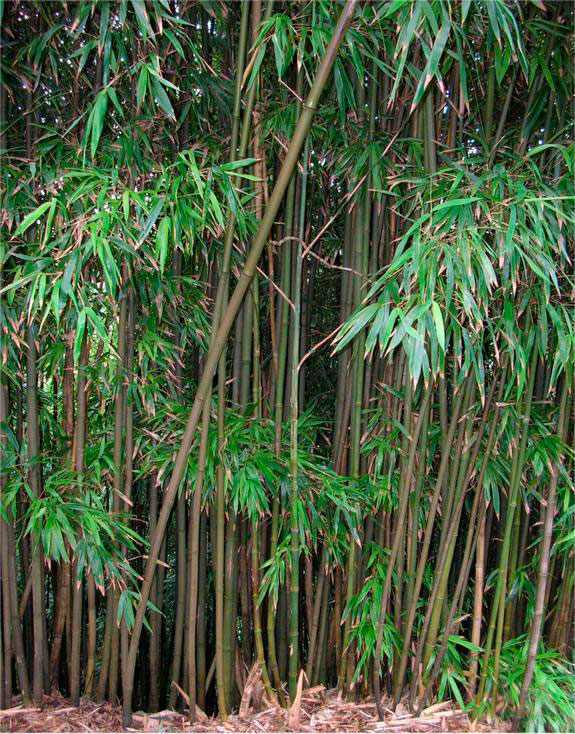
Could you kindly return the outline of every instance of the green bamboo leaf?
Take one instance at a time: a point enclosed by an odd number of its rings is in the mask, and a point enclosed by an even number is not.
[[[138,241],[138,245],[142,244],[148,236],[160,214],[164,205],[164,199],[160,198],[156,203],[152,209],[148,217],[145,222],[143,227]]]
[[[105,344],[110,345],[110,338],[108,333],[100,316],[90,307],[86,307],[84,311],[88,318],[90,322],[102,340]]]
[[[73,352],[75,364],[79,362],[81,352],[85,333],[86,321],[86,310],[84,309],[79,312],[77,320]]]
[[[435,39],[435,41],[428,58],[427,63],[421,75],[411,107],[411,112],[415,109],[421,100],[429,84],[434,77],[439,75],[439,64],[451,30],[451,22],[446,18],[441,28]]]
[[[235,171],[240,168],[248,167],[254,164],[258,160],[255,158],[247,158],[235,161],[223,164],[220,167],[222,171],[228,172]]]
[[[108,87],[108,95],[112,102],[116,110],[121,118],[124,117],[123,110],[119,102],[118,97],[116,91],[113,87]]]
[[[413,323],[429,310],[429,304],[422,304],[411,309],[407,314],[403,315],[401,320],[391,339],[387,348],[388,353],[392,352],[395,347],[407,336],[410,336],[415,339],[420,338],[416,331],[411,327]]]
[[[155,101],[169,118],[175,122],[176,118],[174,110],[169,98],[162,84],[158,80],[157,78],[153,78],[153,88],[155,97]]]
[[[49,42],[56,33],[63,27],[62,24],[56,24],[49,29],[38,41],[34,48],[34,53],[32,62],[34,69],[38,69],[42,61],[43,52],[44,52]]]
[[[41,245],[45,246],[48,240],[50,234],[53,221],[57,203],[57,199],[53,198],[50,203],[50,206],[46,222],[43,240]]]
[[[379,348],[381,353],[383,354],[391,337],[395,323],[398,318],[403,318],[403,313],[401,309],[395,306],[392,310],[385,324],[385,327],[380,331],[379,338]]]
[[[342,350],[363,328],[375,315],[380,308],[380,304],[370,304],[351,316],[341,330],[339,334],[335,337],[334,341],[336,345],[332,353],[335,354]]]
[[[138,78],[137,86],[136,91],[136,99],[137,109],[140,110],[145,99],[147,89],[148,85],[148,69],[146,65],[142,64]]]
[[[458,208],[462,207],[480,200],[480,197],[474,196],[469,196],[471,197],[458,198],[446,201],[439,204],[433,206],[433,212],[436,213],[447,209]]]
[[[500,85],[511,63],[511,48],[509,44],[507,44],[502,48],[498,45],[495,46],[494,53],[496,76],[498,84]]]
[[[128,222],[130,214],[130,192],[126,189],[122,195],[122,203],[124,218],[125,222]]]
[[[110,13],[110,2],[105,2],[100,4],[100,17],[99,40],[98,45],[100,53],[103,49],[108,29],[108,25]]]
[[[95,155],[104,125],[105,118],[108,105],[108,98],[107,89],[103,89],[98,93],[92,112],[90,116],[91,120],[91,154],[93,159]]]
[[[130,0],[136,15],[137,21],[143,36],[145,39],[149,35],[153,35],[153,31],[149,19],[144,0]]]
[[[85,66],[90,55],[97,45],[97,41],[88,41],[77,51],[70,55],[71,58],[79,54],[80,58],[79,63],[76,72],[77,79]]]
[[[440,348],[445,352],[445,332],[443,319],[440,307],[434,300],[431,304],[433,318],[437,337]]]
[[[164,33],[174,47],[177,52],[181,58],[185,60],[186,56],[183,48],[176,36],[173,32],[168,29],[165,29]]]
[[[267,44],[263,44],[258,50],[255,62],[251,71],[247,87],[251,88],[258,76],[265,54]]]
[[[76,267],[76,258],[73,253],[69,258],[63,273],[61,284],[61,291],[63,295],[70,295],[72,288],[72,282]]]
[[[44,214],[48,209],[52,207],[55,200],[51,200],[43,203],[30,213],[26,215],[16,230],[13,236],[18,236],[22,234]]]
[[[171,218],[167,216],[163,218],[158,227],[156,239],[156,257],[158,257],[160,268],[160,272],[163,274],[168,254],[168,241],[171,222]]]
[[[486,7],[488,15],[490,28],[494,36],[499,44],[501,44],[501,35],[499,25],[497,9],[495,0],[488,0],[484,3],[484,7]]]
[[[213,215],[218,224],[222,227],[224,226],[224,216],[219,202],[213,191],[209,189],[208,195],[209,201]]]
[[[59,324],[61,312],[60,301],[60,293],[61,281],[57,280],[52,286],[51,294],[50,299],[50,306],[52,310],[56,324]]]
[[[379,309],[370,328],[366,339],[364,356],[368,356],[372,352],[387,316],[389,312],[389,306],[386,304],[380,304]]]

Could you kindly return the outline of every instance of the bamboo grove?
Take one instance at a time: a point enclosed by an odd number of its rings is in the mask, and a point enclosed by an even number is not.
[[[39,2],[2,3],[0,384],[0,708],[34,702],[55,687],[77,704],[81,696],[122,703],[126,725],[133,710],[174,707],[226,716],[237,708],[249,672],[256,664],[268,699],[287,706],[300,685],[323,684],[354,700],[374,695],[380,715],[400,702],[414,711],[449,698],[479,717],[502,716],[524,730],[572,730],[575,726],[575,580],[573,238],[573,6],[568,2],[485,0],[290,1],[94,0]]]

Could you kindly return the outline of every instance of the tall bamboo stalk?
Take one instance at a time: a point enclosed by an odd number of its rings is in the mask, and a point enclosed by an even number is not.
[[[556,499],[561,455],[557,461],[550,464],[550,481],[545,510],[545,517],[543,531],[543,542],[541,547],[535,599],[535,608],[529,638],[529,646],[528,657],[520,693],[519,710],[520,715],[523,713],[529,689],[534,673],[544,617],[546,593],[548,582],[551,546],[553,537],[553,525],[556,508]],[[557,434],[565,441],[566,423],[566,418],[568,414],[568,404],[572,389],[573,378],[570,370],[564,376],[557,427]]]
[[[86,433],[87,401],[87,390],[85,370],[88,364],[89,350],[89,341],[85,336],[80,353],[77,395],[77,406],[74,442],[74,469],[76,473],[79,488],[81,488],[83,480]],[[71,659],[70,670],[70,694],[74,705],[78,705],[80,696],[81,674],[81,647],[83,595],[83,586],[82,579],[77,577],[77,565],[74,564],[73,573],[72,613],[71,618],[72,635],[70,655]]]
[[[293,287],[293,301],[291,347],[290,416],[290,586],[289,641],[289,690],[292,702],[296,696],[299,665],[299,564],[300,544],[298,510],[299,489],[298,466],[298,409],[299,387],[298,381],[301,317],[302,263],[303,241],[305,230],[305,219],[309,148],[309,142],[305,142],[303,168],[301,179],[299,220],[299,235],[296,243],[295,276]]]
[[[27,384],[26,388],[27,402],[28,439],[29,479],[31,489],[35,497],[39,497],[41,489],[40,464],[40,441],[37,390],[37,368],[36,333],[34,324],[30,324],[27,331]],[[37,543],[32,556],[32,593],[34,614],[33,619],[34,646],[33,683],[33,694],[35,705],[41,705],[43,701],[44,686],[43,679],[44,674],[45,614],[44,594],[42,572],[42,550]]]
[[[1,560],[2,582],[3,628],[0,633],[4,632],[4,675],[0,680],[0,685],[4,692],[4,706],[9,707],[12,693],[10,677],[7,673],[8,666],[12,666],[12,652],[15,660],[18,682],[24,705],[30,705],[31,701],[29,681],[25,658],[22,628],[18,608],[16,572],[15,562],[16,554],[16,546],[13,525],[1,518],[0,523],[2,527],[2,556]],[[9,414],[8,405],[9,396],[8,387],[4,382],[4,378],[0,375],[0,448],[4,451],[7,445],[7,434],[5,428],[8,424],[7,419]],[[3,472],[0,478],[0,496],[4,500],[5,478]]]
[[[341,42],[355,10],[357,0],[347,0],[332,38],[316,74],[314,82],[304,105],[276,183],[240,277],[219,326],[206,360],[203,372],[177,455],[172,475],[166,489],[155,532],[151,540],[150,549],[141,590],[141,599],[137,609],[130,646],[127,666],[126,687],[123,700],[124,721],[127,726],[131,720],[131,702],[136,659],[145,610],[162,541],[181,480],[206,396],[226,341],[240,306],[255,273],[256,267],[267,240],[301,150],[310,128],[322,92],[327,82]]]
[[[478,701],[484,695],[487,678],[487,667],[492,653],[494,657],[493,689],[491,693],[494,706],[497,696],[500,652],[501,652],[509,554],[515,512],[517,507],[521,476],[525,459],[525,453],[527,445],[527,428],[531,411],[538,355],[538,350],[535,344],[532,348],[528,379],[522,404],[523,420],[523,428],[520,439],[515,446],[506,513],[503,539],[501,545],[496,589],[491,609],[491,615],[481,665],[481,677],[477,697]],[[495,636],[495,647],[493,650],[493,640]]]

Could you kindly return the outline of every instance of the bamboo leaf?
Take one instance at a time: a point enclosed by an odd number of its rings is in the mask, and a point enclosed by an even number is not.
[[[40,205],[34,210],[26,215],[16,230],[13,236],[18,236],[22,234],[43,215],[46,211],[52,207],[55,200],[51,200]]]
[[[445,352],[445,332],[443,319],[440,307],[435,301],[432,301],[431,306],[432,310],[432,314],[435,326],[436,333],[439,345],[442,351]]]
[[[421,75],[411,106],[411,112],[415,109],[421,100],[429,84],[434,77],[439,75],[439,64],[451,30],[451,22],[445,18],[444,23],[436,37],[425,67]]]
[[[84,309],[79,312],[76,325],[76,330],[74,342],[74,347],[73,351],[75,364],[79,363],[85,332],[86,322],[86,310]]]
[[[149,19],[144,0],[130,0],[136,15],[137,21],[143,36],[145,39],[149,35],[153,35],[153,31]]]
[[[155,101],[169,118],[175,122],[176,118],[175,113],[169,98],[162,84],[155,78],[153,80],[153,86],[155,98]]]
[[[160,268],[160,272],[163,274],[168,254],[168,241],[171,222],[171,218],[166,215],[159,224],[156,239],[156,256],[158,257]]]
[[[161,212],[163,208],[164,204],[164,199],[160,198],[155,204],[145,222],[143,227],[138,241],[138,245],[141,245],[146,239],[151,231]]]
[[[351,317],[346,323],[334,340],[336,344],[332,354],[340,352],[346,345],[350,343],[363,328],[375,315],[380,307],[379,304],[370,304],[362,309]]]
[[[148,68],[144,63],[141,67],[140,72],[138,79],[136,93],[136,97],[137,109],[140,110],[141,109],[146,96],[146,93],[148,85]]]
[[[90,128],[91,130],[91,137],[90,146],[92,158],[94,157],[97,149],[104,125],[108,104],[108,98],[107,89],[103,89],[97,95],[91,115],[90,114],[91,122]]]
[[[175,35],[171,30],[167,29],[164,32],[164,33],[174,47],[177,52],[181,58],[185,60],[186,55],[182,46]]]

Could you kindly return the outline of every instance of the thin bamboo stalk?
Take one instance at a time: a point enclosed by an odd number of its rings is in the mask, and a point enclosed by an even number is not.
[[[519,716],[524,711],[528,693],[533,677],[542,629],[545,610],[545,600],[548,581],[549,564],[553,532],[554,517],[556,508],[557,489],[561,457],[556,461],[552,462],[550,466],[550,481],[546,504],[543,534],[543,542],[541,547],[535,599],[535,608],[529,636],[529,646],[528,657],[520,693],[519,707]],[[566,430],[569,398],[572,390],[573,378],[570,369],[564,376],[557,428],[557,433],[564,442]]]
[[[136,612],[127,666],[126,684],[123,699],[124,724],[128,725],[131,721],[133,683],[137,654],[146,606],[162,541],[181,480],[206,396],[227,338],[245,294],[255,273],[256,267],[267,240],[301,150],[310,128],[320,97],[329,77],[340,45],[357,5],[357,0],[348,0],[342,12],[332,38],[321,63],[301,114],[276,183],[240,277],[218,329],[207,357],[203,373],[176,458],[173,473],[167,486],[155,533],[151,540],[141,591],[141,598]]]

